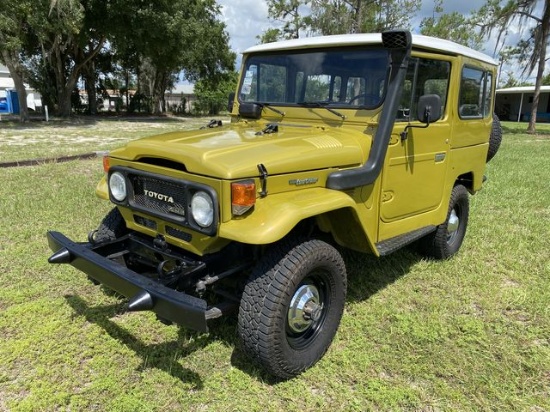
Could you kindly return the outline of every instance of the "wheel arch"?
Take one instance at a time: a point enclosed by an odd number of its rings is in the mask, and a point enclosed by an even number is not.
[[[305,191],[277,194],[273,194],[258,200],[253,211],[248,215],[242,218],[236,218],[221,224],[219,230],[219,236],[223,238],[249,244],[268,244],[276,242],[282,239],[304,224],[315,224],[325,233],[328,228],[327,223],[332,215],[345,208],[353,214],[358,206],[350,196],[343,192],[322,188],[313,188]]]
[[[455,181],[453,185],[453,187],[460,184],[461,185],[465,187],[470,193],[471,194],[475,193],[474,184],[475,180],[474,179],[474,174],[471,170],[470,172],[464,173],[458,176]]]

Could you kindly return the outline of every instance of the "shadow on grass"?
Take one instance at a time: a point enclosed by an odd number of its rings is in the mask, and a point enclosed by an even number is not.
[[[422,256],[414,252],[412,245],[386,256],[378,258],[374,256],[348,250],[340,250],[346,263],[348,275],[348,281],[347,302],[356,302],[365,301],[375,294],[395,282],[410,271],[411,266],[421,260]]]
[[[178,339],[171,342],[147,345],[109,319],[121,312],[121,304],[97,307],[89,306],[84,300],[77,296],[69,295],[64,298],[77,314],[85,317],[88,322],[98,325],[112,337],[122,343],[142,358],[142,363],[137,370],[143,371],[147,369],[154,368],[161,370],[184,382],[190,383],[196,389],[203,389],[203,381],[198,373],[182,367],[178,362],[179,358],[190,354],[204,347],[215,339],[209,335],[192,332],[183,328],[179,328]],[[193,335],[194,339],[189,343],[189,335]]]
[[[98,119],[92,118],[69,118],[65,119],[57,118],[53,118],[46,122],[44,118],[33,117],[27,122],[23,123],[9,119],[5,119],[1,122],[3,129],[20,130],[24,130],[45,129],[53,127],[57,128],[92,127],[97,124]]]
[[[99,307],[90,306],[78,296],[65,296],[66,300],[76,313],[85,317],[87,321],[101,327],[113,338],[121,342],[142,358],[142,366],[138,369],[156,368],[168,373],[181,381],[190,383],[197,389],[204,387],[200,375],[183,367],[176,361],[180,358],[187,356],[215,341],[222,341],[230,347],[234,348],[231,357],[231,364],[254,379],[272,385],[285,381],[268,374],[249,358],[241,348],[236,334],[237,320],[235,315],[222,319],[216,319],[210,322],[209,326],[211,333],[203,334],[179,327],[178,340],[160,344],[147,345],[109,319],[121,312],[122,304]],[[348,285],[347,302],[356,302],[365,301],[409,272],[411,266],[420,260],[420,256],[406,248],[389,256],[380,258],[348,250],[342,250],[348,273]],[[194,337],[190,344],[189,337]]]

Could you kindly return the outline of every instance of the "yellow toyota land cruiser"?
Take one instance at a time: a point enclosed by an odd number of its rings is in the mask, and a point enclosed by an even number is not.
[[[395,30],[382,33],[307,38],[255,46],[244,52],[243,66],[236,94],[230,98],[231,124],[213,122],[203,130],[170,133],[138,140],[109,153],[104,162],[106,175],[97,188],[97,195],[115,205],[85,243],[77,243],[57,232],[48,232],[48,242],[54,253],[48,261],[73,265],[91,278],[129,298],[128,311],[152,310],[162,320],[205,332],[209,320],[238,311],[238,334],[246,353],[273,375],[290,379],[321,359],[336,333],[344,308],[346,293],[346,268],[338,247],[384,256],[415,241],[424,255],[443,260],[457,253],[463,241],[468,223],[469,196],[482,188],[486,163],[497,151],[502,137],[498,120],[492,116],[497,64],[491,57],[451,42]]]

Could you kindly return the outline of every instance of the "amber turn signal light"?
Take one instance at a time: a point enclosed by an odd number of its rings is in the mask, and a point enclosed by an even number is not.
[[[256,201],[256,186],[254,180],[247,180],[243,181],[235,182],[231,184],[232,200],[232,214],[239,216],[247,212],[251,208],[253,207]]]
[[[103,169],[105,173],[108,173],[110,166],[109,157],[107,156],[103,156]]]

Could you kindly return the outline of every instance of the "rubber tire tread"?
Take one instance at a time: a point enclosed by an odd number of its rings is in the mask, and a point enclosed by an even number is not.
[[[502,133],[503,135],[501,124],[499,119],[497,115],[493,113],[493,121],[489,141],[489,145],[486,162],[488,162],[495,156],[498,151],[502,141]]]
[[[273,245],[253,271],[242,295],[238,319],[238,331],[243,349],[249,357],[272,375],[285,379],[296,376],[317,362],[328,349],[336,333],[344,308],[347,282],[345,264],[340,254],[334,247],[323,241],[314,239],[310,240],[288,239]],[[287,341],[285,329],[288,306],[291,298],[302,281],[314,269],[320,267],[327,269],[330,274],[330,286],[331,303],[320,333],[312,341],[307,348],[300,350],[293,349]]]
[[[437,226],[436,230],[423,238],[419,242],[419,248],[421,253],[426,256],[440,260],[447,259],[457,253],[461,246],[464,239],[468,223],[469,209],[469,191],[462,185],[457,185],[453,187],[451,194],[447,216],[445,222]],[[455,205],[459,205],[459,211],[458,216],[460,220],[459,229],[459,236],[451,246],[447,241],[447,227],[451,213]]]
[[[94,235],[94,243],[101,243],[114,240],[128,233],[130,231],[127,228],[124,220],[117,207],[111,209],[107,215],[103,219]]]

